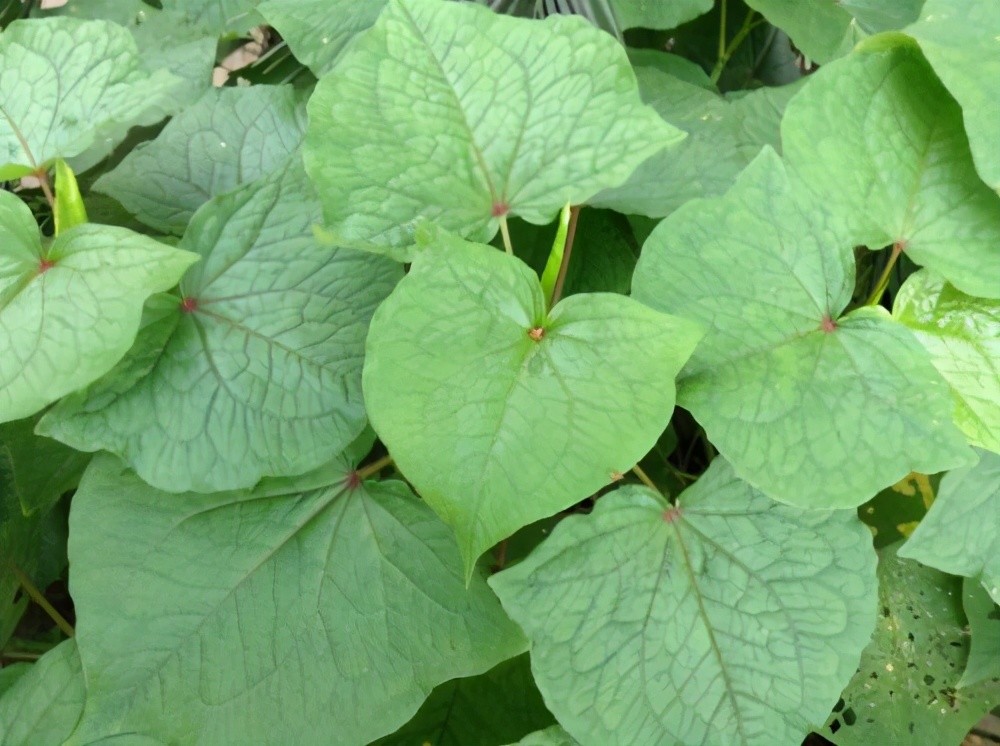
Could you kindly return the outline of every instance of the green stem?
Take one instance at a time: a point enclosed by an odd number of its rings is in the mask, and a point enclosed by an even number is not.
[[[513,250],[508,226],[505,215],[500,217],[500,225],[504,246],[507,254],[513,255]]]
[[[558,275],[553,290],[549,306],[551,308],[558,302],[562,295],[574,242],[578,219],[580,211],[580,206],[575,206],[571,208],[565,243],[561,262]]]
[[[8,661],[21,662],[33,662],[39,660],[43,655],[39,653],[35,653],[14,651],[0,653],[0,659]]]
[[[696,475],[683,471],[672,464],[669,460],[665,460],[665,463],[668,469],[680,480],[686,482],[695,482],[698,478]]]
[[[725,68],[732,56],[749,34],[756,26],[755,20],[756,12],[752,10],[747,15],[742,25],[728,45],[723,47],[720,40],[720,53],[716,64],[711,73],[710,78],[713,84],[717,84]],[[725,34],[725,4],[723,1],[723,15],[722,34]]]
[[[659,494],[663,495],[663,493],[640,466],[637,464],[631,468],[633,472],[639,479],[642,483]]]
[[[898,241],[893,244],[891,255],[872,293],[867,300],[865,305],[869,306],[876,305],[881,299],[888,286],[890,280],[891,272],[903,250],[903,243]]]
[[[717,63],[715,67],[718,67],[718,61],[723,59],[726,53],[727,17],[727,0],[720,0],[720,27],[718,43]]]
[[[359,481],[363,481],[373,476],[388,466],[393,465],[393,460],[391,456],[387,454],[379,459],[357,470],[356,474]]]
[[[56,625],[69,637],[74,637],[75,633],[73,628],[69,623],[50,603],[22,570],[15,565],[11,564],[10,566],[14,575],[26,593],[39,607],[43,609]]]

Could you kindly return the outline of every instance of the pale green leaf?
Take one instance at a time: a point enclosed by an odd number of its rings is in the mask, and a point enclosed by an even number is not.
[[[929,271],[923,270],[908,278],[894,298],[893,315],[910,329],[931,355],[932,362],[952,388],[955,405],[955,421],[973,444],[1000,453],[1000,301],[973,297],[960,292]]]
[[[671,29],[708,12],[712,8],[713,0],[645,0],[609,0],[619,26],[623,29],[638,27],[656,29]]]
[[[789,104],[781,126],[784,155],[789,167],[816,199],[816,208],[850,229],[851,241],[876,249],[895,243],[902,247],[911,260],[934,269],[963,292],[984,297],[1000,298],[1000,198],[980,180],[974,168],[959,109],[911,40],[898,34],[873,40],[857,52],[818,71]]]
[[[309,67],[315,75],[321,76],[330,70],[351,41],[361,32],[371,27],[386,4],[386,0],[268,0],[258,5],[258,11],[281,35],[298,59]]]
[[[17,663],[9,663],[0,669],[0,698],[8,690],[24,675],[33,667],[28,663],[19,662]]]
[[[377,741],[371,746],[411,746],[428,743],[438,746],[501,746],[534,730],[550,725],[555,720],[546,708],[532,678],[528,656],[524,654],[502,663],[480,676],[452,680],[436,687],[412,720],[395,733]]]
[[[624,487],[599,499],[591,515],[567,517],[525,561],[490,579],[505,608],[529,636],[535,680],[562,726],[583,743],[661,745],[709,743],[772,746],[798,746],[811,727],[825,718],[854,671],[874,624],[876,595],[875,556],[869,532],[851,512],[800,511],[777,504],[735,477],[730,466],[717,458],[707,472],[672,505],[645,488]]]
[[[322,78],[310,100],[305,152],[306,167],[317,186],[329,228],[339,239],[409,259],[415,224],[428,218],[471,239],[487,241],[496,233],[501,215],[514,214],[536,224],[548,224],[566,203],[581,204],[602,189],[620,184],[642,160],[684,137],[640,102],[629,60],[615,40],[576,16],[552,16],[543,22],[498,16],[481,6],[432,0],[392,0],[371,30],[349,48],[333,73]]]
[[[181,17],[186,25],[199,28],[216,36],[229,36],[244,34],[263,20],[254,10],[261,0],[161,0],[163,9],[174,13]]]
[[[640,165],[623,185],[597,194],[589,203],[631,214],[663,217],[693,198],[722,194],[731,186],[739,172],[751,162],[765,144],[779,149],[779,126],[786,103],[802,87],[796,84],[775,88],[762,88],[726,98],[699,85],[685,81],[652,66],[639,66],[636,73],[643,100],[657,111],[669,123],[688,133],[688,137],[676,147],[652,156]]]
[[[331,743],[360,746],[399,727],[415,712],[434,686],[454,677],[478,674],[523,651],[526,645],[477,571],[466,589],[458,551],[447,528],[399,481],[359,483],[342,460],[302,478],[263,481],[255,490],[210,494],[165,494],[146,485],[107,455],[94,460],[75,496],[71,524],[71,589],[79,616],[77,635],[89,696],[74,745],[120,733],[137,733],[169,743],[326,746]]]
[[[114,371],[88,389],[64,400],[42,420],[40,431],[82,450],[106,449],[121,456],[150,484],[169,491],[210,491],[253,486],[261,477],[300,474],[319,465],[354,439],[366,424],[360,381],[365,334],[372,313],[401,275],[399,266],[379,256],[317,245],[311,226],[319,220],[319,208],[298,161],[283,170],[209,202],[195,216],[179,246],[199,252],[204,259],[181,281],[181,297],[160,299],[129,356]]]
[[[44,166],[59,156],[68,160],[77,174],[90,167],[110,151],[132,125],[156,123],[172,106],[172,98],[178,93],[180,80],[163,69],[152,73],[143,68],[135,41],[125,29],[106,21],[81,21],[70,18],[53,18],[13,22],[0,36],[0,179],[12,179]]]
[[[76,644],[73,640],[66,640],[46,654],[8,690],[0,698],[0,742],[5,746],[59,746],[70,736],[80,717],[85,697],[85,686]]]
[[[1000,685],[1000,609],[979,582],[967,578],[963,583],[962,589],[963,609],[970,627],[970,644],[968,661],[958,687],[970,687],[990,680]],[[1000,687],[996,698],[1000,701]]]
[[[926,516],[909,539],[900,549],[899,555],[952,574],[979,578],[994,601],[1000,604],[1000,455],[987,451],[980,451],[980,459],[977,465],[954,470],[943,478],[937,497]]]
[[[574,739],[559,725],[555,725],[543,730],[537,731],[526,736],[515,744],[509,746],[579,746],[579,743]]]
[[[958,686],[969,652],[969,638],[962,609],[961,580],[898,558],[892,546],[879,553],[879,607],[874,636],[862,655],[861,664],[821,734],[839,746],[890,746],[916,744],[923,746],[957,746],[974,724],[1000,700],[1000,684],[989,683],[972,687]]]
[[[163,231],[182,233],[196,210],[209,199],[274,171],[298,148],[305,129],[305,113],[302,99],[291,86],[259,86],[210,89],[197,102],[170,121],[156,139],[131,151],[115,169],[98,179],[94,188],[115,198],[146,224]]]
[[[187,104],[197,99],[201,93],[212,85],[212,76],[218,39],[217,35],[191,24],[181,14],[157,9],[143,0],[68,0],[65,5],[53,8],[35,8],[33,15],[40,17],[57,15],[88,20],[98,19],[109,20],[129,30],[141,52],[140,65],[153,74],[158,70],[166,70],[185,80],[187,85],[175,89],[172,99],[175,105]]]
[[[678,400],[706,429],[713,444],[733,463],[736,473],[777,500],[807,508],[855,507],[912,471],[932,473],[970,462],[972,455],[951,419],[952,404],[948,388],[912,335],[880,308],[861,308],[841,316],[855,287],[851,243],[836,215],[813,210],[774,153],[766,149],[724,197],[689,203],[660,223],[646,242],[633,279],[633,296],[656,309],[696,320],[710,329],[680,376]]]
[[[1000,118],[997,107],[1000,96],[1000,4],[992,0],[927,0],[918,22],[907,28],[906,32],[915,38],[937,74],[961,105],[973,155],[980,175],[995,190],[1000,191],[1000,151],[997,146],[1000,136]]]
[[[10,192],[0,192],[0,350],[0,422],[26,417],[68,393],[88,384],[110,370],[129,349],[138,328],[143,301],[151,294],[172,287],[197,255],[177,250],[126,229],[88,224],[68,230],[44,249],[30,210]]]
[[[622,296],[607,293],[571,295],[547,312],[537,276],[518,259],[488,247],[442,236],[416,258],[409,273],[375,314],[368,339],[364,373],[365,400],[372,424],[404,474],[437,513],[456,530],[467,568],[488,548],[525,525],[573,505],[629,470],[651,447],[668,424],[674,405],[674,377],[701,335],[693,324],[660,314]]]

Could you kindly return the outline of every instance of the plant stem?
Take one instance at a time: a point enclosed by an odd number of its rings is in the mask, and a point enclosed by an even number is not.
[[[580,206],[573,206],[570,211],[570,215],[569,222],[563,254],[558,275],[554,286],[550,304],[550,308],[554,306],[561,298],[572,252],[580,209]]]
[[[717,63],[715,68],[719,68],[719,61],[723,59],[726,55],[727,15],[727,0],[720,0],[720,27],[718,43]],[[715,79],[714,76],[714,68],[713,71],[713,83]]]
[[[723,16],[722,29],[720,37],[720,53],[717,62],[710,75],[711,83],[717,84],[727,64],[732,56],[756,25],[755,20],[756,12],[752,10],[748,13],[742,25],[728,45],[723,48],[722,41],[725,31],[725,0],[722,1]]]
[[[39,660],[43,655],[39,653],[35,653],[14,651],[0,653],[0,660],[32,662]]]
[[[504,246],[507,254],[513,255],[513,250],[506,218],[506,214],[500,217],[500,225]]]
[[[668,469],[680,480],[686,482],[693,482],[698,479],[697,475],[692,474],[682,470],[675,466],[668,460],[665,459],[665,463]]]
[[[371,477],[388,466],[393,464],[393,460],[391,456],[387,454],[368,465],[357,470],[356,474],[359,481],[363,481]]]
[[[55,201],[53,191],[52,193],[47,171],[43,169],[38,169],[33,174],[38,180],[42,191],[49,205],[50,209],[55,210]]]
[[[898,241],[893,244],[891,255],[872,293],[867,300],[865,305],[869,306],[876,305],[881,299],[889,283],[891,272],[903,250],[903,243]]]
[[[56,625],[69,637],[74,637],[75,633],[73,628],[69,623],[50,603],[22,570],[15,565],[11,564],[11,570],[26,593],[39,607],[43,609]]]
[[[664,494],[638,464],[632,467],[633,472],[646,486],[660,494]]]

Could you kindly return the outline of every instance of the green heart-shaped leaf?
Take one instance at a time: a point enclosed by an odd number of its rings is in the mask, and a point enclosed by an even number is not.
[[[1000,150],[996,147],[1000,138],[1000,118],[997,113],[997,103],[1000,99],[1000,5],[992,0],[925,0],[919,21],[908,27],[906,32],[915,38],[937,74],[961,105],[973,156],[982,179],[1000,193]]]
[[[113,734],[144,733],[175,743],[232,744],[363,744],[395,730],[412,716],[434,686],[452,678],[478,674],[525,650],[525,641],[477,572],[467,589],[451,532],[399,481],[362,481],[345,457],[305,477],[263,481],[255,490],[204,494],[166,494],[148,486],[107,455],[94,460],[75,495],[70,529],[71,589],[78,613],[77,638],[87,684],[87,705],[73,743],[84,744]]]
[[[783,154],[789,169],[815,198],[815,209],[829,215],[828,221],[849,230],[851,243],[875,249],[896,243],[913,260],[937,271],[963,292],[984,297],[1000,297],[1000,197],[980,180],[973,164],[959,106],[951,98],[911,40],[899,34],[873,38],[858,51],[821,69],[789,104],[781,125]]]
[[[322,78],[309,102],[305,153],[306,169],[318,187],[328,224],[336,238],[409,259],[415,224],[425,217],[474,240],[488,241],[497,231],[500,217],[511,213],[537,224],[547,224],[566,203],[581,204],[601,189],[619,185],[641,161],[684,136],[641,103],[629,60],[615,39],[578,17],[554,16],[542,22],[500,16],[473,4],[427,0],[391,0],[374,26],[345,53],[333,73]]]
[[[180,245],[199,252],[205,260],[181,282],[182,297],[162,297],[152,304],[140,337],[122,364],[88,389],[64,400],[43,419],[38,430],[82,450],[106,449],[121,456],[150,484],[169,491],[209,491],[250,487],[262,477],[300,474],[319,465],[354,439],[366,424],[360,382],[364,341],[370,316],[401,275],[399,266],[381,256],[318,245],[312,231],[320,212],[300,163],[293,162],[275,174],[210,201],[196,214]]]
[[[163,117],[182,81],[163,69],[150,74],[142,65],[135,41],[126,29],[106,21],[80,21],[69,17],[11,22],[0,38],[0,181],[17,178],[45,166],[58,157],[67,159],[78,174],[106,155],[133,124],[152,124]]]
[[[899,551],[899,556],[915,560],[950,574],[978,578],[996,603],[1000,604],[1000,455],[987,451],[980,451],[980,460],[976,465],[952,471],[942,479],[938,494],[927,515]]]
[[[909,277],[894,298],[893,316],[910,329],[930,354],[932,362],[952,388],[955,401],[955,420],[973,444],[1000,453],[1000,301],[973,297],[960,292],[929,271],[922,270]]]
[[[85,386],[110,370],[128,350],[138,330],[143,303],[150,294],[171,288],[198,256],[168,246],[120,227],[81,225],[64,232],[44,248],[34,218],[27,206],[11,193],[0,190],[0,351],[0,423],[26,417],[70,392]]]
[[[290,86],[253,86],[212,89],[170,121],[155,140],[130,152],[114,169],[97,180],[95,189],[112,196],[146,224],[163,231],[182,233],[196,210],[211,198],[277,170],[299,146],[305,127],[305,113],[302,97]]]
[[[42,744],[63,744],[74,730],[83,709],[86,690],[76,643],[70,639],[63,642],[42,656],[0,699],[0,742],[6,746],[38,746]]]
[[[735,477],[730,466],[717,458],[706,473],[672,505],[645,488],[625,487],[599,499],[591,515],[567,517],[525,561],[490,579],[505,608],[529,635],[535,680],[560,723],[581,742],[612,745],[717,743],[766,746],[799,744],[815,723],[823,721],[853,673],[876,620],[876,559],[869,532],[852,512],[801,511],[777,504]]]
[[[652,307],[699,321],[710,329],[681,375],[678,401],[692,412],[739,475],[777,500],[809,508],[843,508],[858,505],[911,471],[933,473],[966,463],[973,457],[952,421],[949,390],[914,337],[880,308],[860,308],[841,317],[854,287],[853,257],[842,225],[804,200],[773,151],[766,150],[743,174],[725,198],[690,202],[661,223],[646,242],[633,282],[633,295]]]
[[[410,272],[374,315],[368,339],[364,375],[365,399],[371,421],[405,476],[455,531],[468,568],[485,549],[529,523],[573,505],[630,469],[653,445],[668,423],[674,406],[674,377],[701,335],[694,325],[650,310],[625,297],[612,294],[578,294],[561,301],[547,314],[538,278],[522,261],[491,248],[443,237],[416,257]]]

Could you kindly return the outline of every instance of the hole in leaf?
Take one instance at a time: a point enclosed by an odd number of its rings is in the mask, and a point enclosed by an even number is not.
[[[928,674],[923,677],[923,679],[924,683],[929,686],[933,684],[935,680],[934,677],[929,674]]]
[[[838,719],[834,719],[830,725],[830,729],[831,733],[835,733],[839,731],[841,727],[841,725]]]
[[[847,708],[843,713],[843,719],[845,724],[849,726],[853,726],[857,721],[857,717],[855,711],[851,708]]]

